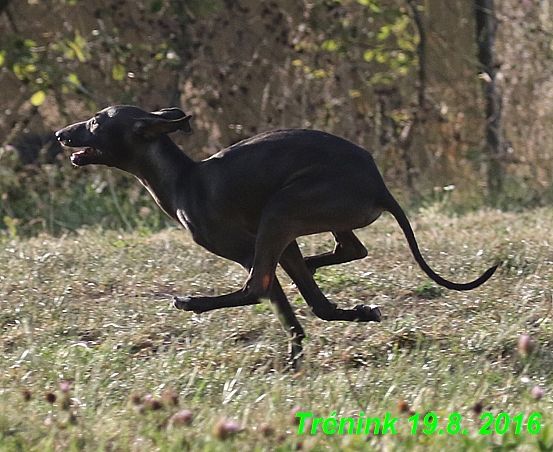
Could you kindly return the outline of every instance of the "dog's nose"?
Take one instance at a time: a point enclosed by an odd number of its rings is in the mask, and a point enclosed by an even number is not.
[[[54,135],[59,142],[64,145],[68,145],[71,143],[71,139],[66,132],[64,128],[60,130],[56,131]]]
[[[60,130],[59,130],[54,134],[58,142],[65,146],[71,146],[72,144],[72,139],[70,135],[66,130],[67,129],[62,129]]]

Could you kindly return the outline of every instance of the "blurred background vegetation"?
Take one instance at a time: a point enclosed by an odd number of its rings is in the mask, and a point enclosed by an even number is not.
[[[386,181],[405,206],[445,200],[456,212],[488,205],[509,210],[552,203],[553,139],[553,4],[546,0],[402,0],[0,0],[0,237],[46,232],[56,234],[96,222],[107,228],[162,228],[167,221],[138,183],[122,173],[102,168],[72,169],[67,154],[53,139],[53,132],[110,104],[136,104],[148,110],[177,105],[194,116],[194,135],[173,137],[194,159],[202,159],[239,140],[265,130],[286,127],[310,127],[336,133],[365,147],[374,155]]]

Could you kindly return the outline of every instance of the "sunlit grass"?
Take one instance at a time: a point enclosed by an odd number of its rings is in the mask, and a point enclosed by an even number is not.
[[[428,208],[412,220],[423,253],[434,269],[447,278],[461,282],[472,279],[498,260],[504,264],[488,284],[468,293],[437,289],[415,265],[398,225],[387,215],[359,234],[369,250],[368,259],[318,271],[317,281],[332,301],[344,306],[362,302],[379,304],[385,317],[381,324],[355,324],[324,322],[314,317],[284,275],[279,275],[306,331],[304,370],[296,375],[287,367],[287,338],[267,302],[254,307],[230,309],[195,315],[174,310],[170,303],[171,295],[220,294],[240,287],[247,275],[240,267],[209,254],[193,243],[185,231],[170,229],[157,233],[121,233],[91,228],[57,238],[45,235],[27,239],[4,239],[0,253],[0,361],[0,450],[52,451],[253,450],[354,450],[492,450],[541,450],[553,446],[550,388],[553,369],[551,334],[553,258],[549,245],[553,211],[544,209],[519,214],[482,211],[456,218]],[[384,416],[388,413],[397,418],[395,435],[354,435],[298,434],[293,410],[312,411],[315,417]],[[479,435],[484,412],[528,415],[535,412],[543,414],[540,433]],[[411,433],[410,415],[437,412],[445,430],[449,414],[461,414],[467,435]],[[307,255],[329,249],[333,245],[327,236],[302,238],[302,249]],[[529,334],[535,345],[531,353],[520,354],[518,341],[521,334]],[[187,409],[186,422],[178,421]]]

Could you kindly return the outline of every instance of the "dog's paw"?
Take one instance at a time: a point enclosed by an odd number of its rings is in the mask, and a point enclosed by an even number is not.
[[[174,298],[173,296],[173,306],[177,309],[186,311],[190,311],[191,310],[189,306],[190,304],[190,298],[188,297],[179,297],[175,296]]]
[[[382,315],[380,309],[375,305],[363,305],[361,304],[354,307],[354,310],[358,312],[358,317],[357,321],[366,322],[370,321],[381,322]]]
[[[173,305],[176,309],[193,312],[197,314],[201,313],[202,311],[197,309],[197,306],[195,306],[195,299],[191,297],[179,297],[175,296],[173,299]]]

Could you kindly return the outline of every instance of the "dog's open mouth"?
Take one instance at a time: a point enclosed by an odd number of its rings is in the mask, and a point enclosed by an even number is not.
[[[79,166],[83,166],[89,164],[96,163],[103,153],[99,149],[88,147],[73,153],[71,156],[71,161],[74,165]]]

